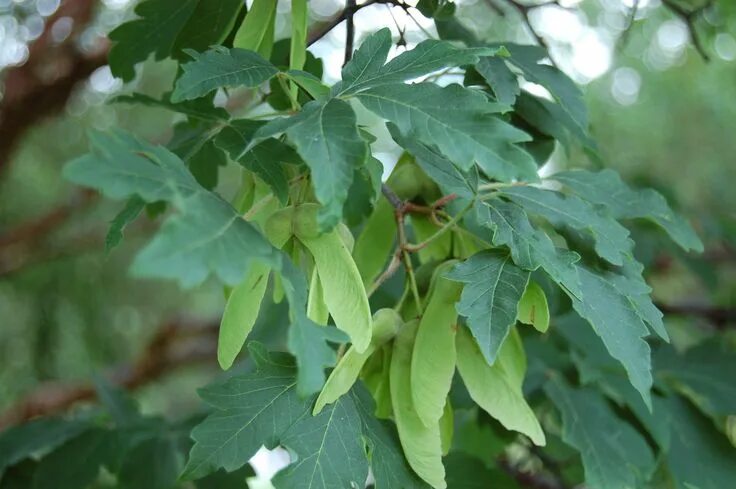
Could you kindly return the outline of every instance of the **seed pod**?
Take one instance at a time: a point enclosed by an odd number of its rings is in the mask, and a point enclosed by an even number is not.
[[[229,369],[240,351],[248,335],[256,322],[260,308],[267,286],[270,267],[259,262],[253,262],[248,271],[244,281],[233,289],[228,299],[220,325],[218,343],[218,361],[221,367],[225,370]]]
[[[439,423],[427,427],[418,416],[411,392],[411,360],[414,341],[418,325],[418,321],[411,321],[403,326],[394,341],[390,369],[390,388],[394,417],[403,451],[412,469],[425,481],[436,489],[443,489],[447,487],[445,480],[445,473],[442,461],[442,444]]]
[[[443,456],[447,455],[451,449],[454,430],[454,413],[449,398],[448,398],[445,404],[442,416],[439,421],[439,426],[442,445],[442,452]]]
[[[411,392],[418,416],[426,426],[436,425],[443,413],[444,407],[454,374],[456,357],[455,348],[455,332],[457,328],[457,312],[454,304],[459,300],[463,285],[447,279],[444,276],[456,262],[449,261],[437,266],[430,289],[428,303],[420,321],[411,361]]]
[[[317,271],[316,266],[312,273],[310,282],[307,306],[307,317],[319,325],[327,325],[329,318],[329,311],[325,302],[323,290]]]
[[[316,268],[322,287],[325,303],[337,327],[349,335],[354,346],[358,352],[364,352],[369,346],[371,334],[371,316],[368,298],[357,268],[338,231],[334,230],[320,235],[316,223],[316,208],[310,214],[300,207],[299,212],[294,212],[294,234],[313,256]],[[314,218],[314,228],[309,222]]]
[[[517,318],[521,323],[529,324],[542,333],[546,332],[549,326],[549,322],[550,318],[547,300],[543,289],[535,282],[530,280],[522,296],[518,305]]]
[[[526,359],[518,332],[513,328],[503,344],[493,365],[488,364],[469,331],[461,327],[456,336],[457,348],[457,364],[458,370],[472,399],[484,410],[507,428],[527,435],[537,445],[545,445],[545,436],[534,413],[522,395],[522,386],[526,365]]]
[[[372,354],[385,343],[395,336],[402,322],[401,318],[394,309],[380,309],[373,315],[372,336],[369,347],[362,353],[358,353],[354,347],[350,347],[335,367],[324,386],[315,404],[313,415],[318,414],[324,406],[336,401],[339,397],[348,392],[357,379],[365,363]]]

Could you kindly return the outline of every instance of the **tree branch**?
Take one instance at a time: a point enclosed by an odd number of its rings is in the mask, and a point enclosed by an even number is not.
[[[356,10],[356,0],[347,0],[346,5],[346,36],[343,66],[349,62],[352,56],[353,50],[355,33],[354,18],[354,14]]]
[[[3,97],[0,103],[0,170],[5,168],[20,140],[27,130],[43,119],[63,109],[78,83],[85,80],[98,68],[106,63],[107,55],[107,44],[103,43],[97,52],[86,54],[79,50],[76,43],[77,37],[87,26],[97,5],[97,0],[66,0],[46,22],[44,32],[29,47],[29,58],[23,65],[6,70]],[[72,19],[73,32],[60,44],[55,41],[51,33],[53,25],[62,18]]]
[[[126,389],[134,389],[154,381],[178,367],[200,363],[214,363],[216,348],[217,322],[192,323],[174,321],[163,325],[153,337],[137,361],[131,364],[124,364],[112,369],[106,376],[111,384]],[[5,412],[0,417],[0,431],[39,416],[47,416],[63,412],[79,402],[94,400],[97,395],[94,386],[88,382],[80,383],[53,382],[41,385]]]
[[[727,329],[729,324],[733,325],[736,321],[736,308],[721,307],[698,304],[666,304],[656,303],[657,308],[664,314],[683,316],[700,317],[705,319],[712,323],[717,330],[723,330]]]

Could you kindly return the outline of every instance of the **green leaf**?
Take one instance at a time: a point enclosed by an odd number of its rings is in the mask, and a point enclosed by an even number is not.
[[[212,190],[217,186],[219,179],[219,168],[227,165],[227,158],[224,152],[216,145],[212,139],[200,140],[199,148],[185,160],[188,164],[189,169],[192,174],[200,185],[207,190]]]
[[[541,267],[556,282],[562,285],[576,297],[581,297],[579,281],[574,263],[578,261],[579,257],[576,253],[566,250],[556,248],[549,237],[543,232],[532,227],[523,209],[515,204],[493,199],[487,202],[480,202],[475,206],[478,222],[493,231],[492,243],[497,246],[507,246],[516,265],[525,270],[533,271]]]
[[[186,51],[194,60],[181,65],[183,72],[182,76],[178,79],[171,97],[171,101],[176,103],[201,97],[216,89],[226,87],[255,87],[268,80],[278,73],[278,69],[268,61],[255,52],[237,48],[229,49],[221,47],[216,47],[202,53],[190,50]]]
[[[418,322],[412,321],[404,325],[399,332],[394,342],[390,368],[390,383],[392,406],[401,444],[405,455],[412,469],[425,481],[435,489],[442,489],[446,488],[444,468],[441,461],[442,450],[439,426],[435,424],[429,427],[425,425],[416,413],[416,407],[413,402],[411,390],[411,359],[414,340],[417,330]]]
[[[348,103],[342,100],[333,98],[325,101],[314,101],[305,105],[299,113],[292,117],[272,120],[257,131],[255,142],[285,131],[290,141],[294,143],[299,154],[309,167],[317,199],[325,206],[320,210],[319,221],[323,229],[329,229],[335,226],[342,216],[342,212],[353,177],[355,169],[364,164],[367,154],[367,145],[358,132],[355,113]]]
[[[458,312],[455,307],[461,292],[461,286],[443,276],[455,263],[451,261],[439,265],[434,273],[433,282],[430,286],[431,291],[415,337],[411,359],[411,370],[410,381],[411,393],[416,413],[426,427],[435,426],[442,416],[454,373],[456,358],[454,343]]]
[[[221,45],[232,30],[239,13],[244,4],[243,0],[220,0],[214,2],[210,0],[198,0],[197,6],[177,38],[174,48],[173,57],[180,60],[182,50],[189,48],[198,51],[203,51],[214,45]]]
[[[238,160],[245,168],[257,174],[272,190],[281,203],[285,205],[288,199],[289,185],[287,172],[282,167],[281,163],[300,164],[302,160],[294,149],[286,144],[274,138],[269,138],[257,144],[249,150],[242,154]]]
[[[407,138],[415,137],[424,143],[434,145],[449,159],[464,171],[470,170],[475,162],[490,177],[505,181],[517,178],[529,181],[538,181],[536,164],[531,156],[514,144],[531,140],[527,134],[503,121],[494,115],[499,109],[480,92],[455,85],[440,87],[432,83],[421,83],[410,85],[396,83],[381,85],[359,93],[356,97],[370,110],[394,123]]]
[[[618,418],[614,412],[599,393],[589,388],[572,388],[562,379],[556,378],[546,384],[545,391],[562,415],[562,437],[565,442],[578,450],[581,455],[585,472],[585,484],[592,489],[614,489],[642,487],[652,474],[655,464],[654,457],[644,438],[629,424]]]
[[[367,479],[369,463],[372,467],[377,489],[407,489],[424,487],[409,470],[396,440],[395,432],[388,425],[377,420],[372,414],[375,408],[372,399],[361,385],[315,416],[310,415],[313,398],[303,399],[296,394],[296,371],[288,356],[268,354],[261,347],[251,346],[258,368],[255,372],[231,378],[223,384],[210,386],[200,391],[201,398],[215,410],[192,433],[195,443],[183,475],[185,479],[199,478],[220,468],[231,471],[243,466],[262,444],[268,447],[283,446],[293,455],[293,463],[273,477],[275,487],[331,488],[362,487]]]
[[[569,188],[584,200],[606,207],[616,219],[631,219],[640,218],[650,220],[667,232],[671,239],[684,249],[702,252],[703,248],[702,243],[687,221],[676,215],[669,206],[663,196],[652,189],[638,190],[632,189],[626,185],[615,171],[608,169],[598,172],[591,172],[580,170],[567,171],[554,174],[551,178],[560,182]]]
[[[53,449],[71,439],[76,437],[90,426],[87,422],[80,420],[67,420],[56,418],[42,418],[9,428],[0,434],[0,471],[21,461],[39,452]]]
[[[233,472],[227,472],[222,469],[196,481],[196,489],[247,489],[252,486],[247,485],[246,479],[253,477],[256,475],[250,464],[243,467]]]
[[[250,267],[244,280],[231,291],[220,324],[218,342],[218,362],[223,370],[229,369],[240,352],[248,335],[254,326],[260,310],[261,303],[265,294],[271,269],[268,265],[257,263]]]
[[[687,350],[684,354],[679,354],[672,348],[658,348],[654,357],[655,377],[666,382],[674,387],[707,414],[713,417],[726,416],[736,414],[736,386],[733,381],[736,375],[736,353],[725,342],[718,338],[713,338]]]
[[[479,73],[488,84],[493,92],[497,101],[502,104],[512,106],[520,93],[520,89],[517,75],[512,72],[504,60],[498,57],[482,57],[475,66],[475,70]]]
[[[76,489],[86,487],[97,479],[101,466],[105,466],[114,472],[120,459],[121,453],[124,448],[116,432],[99,429],[91,429],[80,435],[70,440],[43,458],[39,464],[34,476],[33,489]],[[83,463],[70,463],[70,461],[83,461]]]
[[[548,55],[546,49],[538,46],[529,46],[510,43],[504,43],[504,47],[509,51],[511,56],[507,59],[521,70],[524,77],[527,81],[541,85],[546,88],[560,105],[563,110],[563,114],[583,133],[587,134],[588,126],[588,119],[586,106],[581,92],[577,85],[566,75],[556,67],[541,63]]]
[[[170,489],[175,486],[183,466],[183,460],[179,448],[179,440],[170,436],[154,436],[139,443],[126,452],[117,476],[121,489]]]
[[[683,399],[675,396],[655,405],[655,410],[668,410],[672,420],[669,425],[671,442],[666,455],[666,467],[674,479],[674,489],[719,489],[730,487],[736,479],[736,448],[729,444],[727,438],[715,428],[712,422],[701,415]]]
[[[253,262],[268,263],[277,267],[281,258],[278,253],[253,225],[243,220],[228,203],[211,195],[197,194],[180,203],[180,212],[166,220],[157,235],[136,257],[131,268],[132,273],[137,277],[177,279],[184,288],[200,285],[211,273],[226,283],[233,286],[240,283]]]
[[[351,392],[356,407],[363,424],[363,434],[368,440],[368,454],[375,483],[375,489],[427,489],[427,485],[417,477],[408,464],[406,458],[402,452],[401,446],[394,427],[390,422],[378,420],[375,416],[376,406],[370,394],[360,383]]]
[[[307,31],[309,18],[308,11],[307,0],[294,0],[292,3],[291,13],[292,17],[289,63],[290,70],[302,70],[306,61],[307,37]]]
[[[107,234],[105,238],[105,249],[108,253],[120,244],[123,238],[123,230],[136,219],[145,207],[146,203],[139,196],[134,196],[129,198],[124,207],[110,222],[110,226]]]
[[[215,411],[193,429],[191,436],[195,442],[182,475],[183,479],[198,479],[222,467],[228,472],[241,468],[263,444],[274,448],[280,437],[292,424],[308,415],[308,405],[296,394],[296,371],[292,365],[272,363],[279,360],[269,359],[268,363],[260,365],[258,372],[234,377],[219,385],[212,385],[200,390],[200,396]]]
[[[629,231],[617,222],[610,214],[601,208],[597,208],[585,201],[575,196],[567,195],[554,191],[528,186],[518,186],[500,190],[502,194],[523,207],[529,212],[541,215],[555,227],[569,227],[589,234],[595,240],[595,249],[598,255],[614,265],[622,265],[624,260],[632,256],[633,242],[629,237]]]
[[[236,48],[245,49],[256,52],[267,59],[269,58],[273,47],[274,39],[274,29],[277,5],[277,0],[254,0],[250,9],[247,13],[245,18],[235,35],[233,46]]]
[[[132,266],[133,273],[140,277],[177,279],[183,286],[189,287],[202,283],[212,272],[227,284],[235,285],[241,282],[252,261],[260,261],[278,267],[281,259],[280,255],[254,226],[242,219],[234,209],[217,195],[207,191],[199,185],[180,159],[164,148],[147,144],[120,131],[107,134],[95,133],[91,135],[92,152],[67,164],[63,174],[73,182],[95,188],[112,198],[127,198],[138,194],[145,202],[170,201],[180,211],[167,219],[156,236],[136,257]],[[249,254],[242,253],[242,249],[249,249]]]
[[[479,459],[461,452],[452,452],[443,461],[447,471],[447,483],[449,489],[521,489],[517,482],[508,475],[500,470],[495,468],[489,468]]]
[[[109,63],[113,75],[121,78],[125,81],[131,81],[135,76],[134,64],[146,60],[150,54],[154,53],[156,60],[161,60],[170,55],[179,34],[197,7],[199,0],[146,0],[136,6],[135,11],[139,18],[123,24],[111,31],[108,37],[113,43],[109,56]]]
[[[520,338],[517,333],[512,333],[502,346],[493,365],[489,365],[472,336],[465,328],[459,328],[456,338],[458,370],[471,397],[482,409],[508,429],[525,434],[538,446],[546,443],[545,436],[534,413],[525,400],[522,391],[522,385],[526,368],[526,358]]]
[[[530,273],[514,265],[509,254],[502,250],[483,250],[458,265],[448,274],[448,278],[464,283],[461,298],[457,305],[458,312],[467,318],[467,323],[486,361],[491,365],[496,361],[497,355],[516,320],[520,301],[527,286]]]
[[[387,126],[392,137],[396,142],[414,156],[417,163],[427,175],[435,181],[446,195],[454,193],[460,197],[473,198],[477,190],[478,176],[474,170],[464,172],[437,151],[413,138],[402,135],[397,126],[389,122]]]
[[[313,488],[336,489],[364,486],[368,476],[368,465],[362,437],[362,424],[351,396],[343,396],[317,416],[305,416],[287,430],[280,438],[280,444],[289,450],[295,462],[278,472],[271,481],[275,488],[300,488],[309,489]]]
[[[544,333],[548,330],[550,321],[550,315],[546,295],[543,289],[535,282],[530,280],[518,304],[517,320],[523,323],[531,325],[540,332]]]
[[[131,93],[133,94],[120,95],[112,99],[111,103],[141,104],[146,106],[162,108],[184,114],[192,118],[204,121],[218,122],[229,119],[229,113],[223,108],[213,106],[211,101],[207,98],[199,98],[175,103],[170,100],[170,96],[166,95],[160,99],[157,99],[141,93]]]
[[[639,391],[646,404],[651,407],[650,389],[652,384],[650,348],[645,339],[649,332],[648,328],[628,298],[618,290],[614,284],[617,276],[611,273],[600,274],[578,265],[578,272],[582,293],[581,298],[571,297],[573,307],[578,314],[589,322],[596,333],[602,340],[610,354],[623,365],[633,386]]]
[[[481,56],[491,56],[498,52],[497,48],[480,47],[476,48],[467,48],[444,41],[431,39],[420,42],[415,48],[404,52],[384,65],[392,44],[390,30],[385,27],[367,38],[347,65],[343,68],[342,75],[343,80],[333,87],[333,93],[345,96],[357,93],[368,88],[410,80],[449,67],[475,64]]]

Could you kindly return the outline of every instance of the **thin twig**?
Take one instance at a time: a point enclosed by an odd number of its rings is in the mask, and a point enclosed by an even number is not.
[[[697,32],[695,22],[701,14],[713,4],[713,0],[708,0],[701,6],[688,11],[673,0],[661,0],[663,6],[669,10],[686,24],[691,41],[694,47],[704,61],[708,62],[710,58]]]
[[[356,9],[356,0],[347,0],[345,11],[347,12],[346,17],[346,36],[344,58],[343,66],[349,62],[353,53],[354,39],[355,35],[354,16]]]

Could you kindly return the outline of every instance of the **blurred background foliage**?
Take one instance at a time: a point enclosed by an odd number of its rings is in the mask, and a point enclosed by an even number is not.
[[[185,293],[171,283],[133,280],[125,274],[132,255],[156,226],[155,216],[132,225],[122,245],[109,254],[103,249],[107,223],[123,205],[84,194],[61,179],[60,169],[67,160],[85,151],[87,130],[122,127],[159,143],[170,140],[177,117],[161,109],[110,103],[114,95],[136,91],[158,96],[171,86],[174,66],[149,60],[140,70],[134,83],[124,87],[101,62],[75,88],[61,109],[36,121],[16,139],[0,139],[0,147],[12,146],[0,164],[0,410],[4,410],[40,383],[52,381],[82,381],[109,369],[126,376],[125,366],[146,355],[148,346],[162,324],[180,324],[194,332],[170,353],[176,358],[196,358],[136,392],[145,412],[162,412],[176,419],[197,407],[195,389],[216,374],[214,349],[216,337],[197,333],[217,323],[225,301],[221,287],[213,283]],[[530,9],[530,22],[549,44],[554,61],[582,85],[601,158],[591,159],[580,150],[555,150],[548,167],[607,165],[620,171],[629,182],[656,187],[692,221],[707,245],[703,257],[685,256],[653,239],[645,227],[636,230],[637,255],[647,264],[656,300],[672,312],[665,318],[678,346],[688,345],[734,323],[733,310],[736,305],[736,161],[736,7],[733,2],[719,2],[697,19],[697,31],[709,63],[694,49],[686,23],[655,0],[586,0]],[[50,84],[67,68],[56,51],[73,39],[75,52],[91,57],[106,47],[105,33],[131,15],[134,2],[127,0],[93,1],[92,17],[83,25],[59,11],[80,0],[0,0],[0,80],[7,81],[34,57],[33,41],[48,34],[48,58],[41,61]],[[483,0],[459,0],[457,17],[481,38],[535,42],[518,13],[499,0],[500,13]],[[435,30],[416,10],[412,18],[395,8],[390,16],[385,5],[376,5],[356,15],[358,38],[384,25],[392,28],[397,39],[401,28],[408,47]],[[339,77],[345,31],[338,28],[311,48],[324,61],[327,80]],[[285,326],[283,308],[275,304],[263,311],[254,338],[274,343]],[[314,0],[310,5],[313,21],[320,23],[343,6],[332,0]],[[280,3],[276,37],[286,37],[289,1]],[[387,143],[381,157],[388,169],[397,156]],[[1,89],[3,108],[12,103],[9,83]],[[1,123],[11,127],[21,121],[0,111]],[[229,169],[219,175],[223,192],[228,195]],[[695,8],[702,4],[682,2],[683,8]]]

